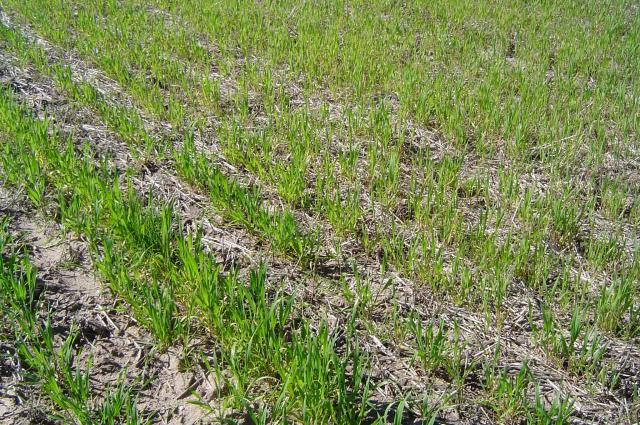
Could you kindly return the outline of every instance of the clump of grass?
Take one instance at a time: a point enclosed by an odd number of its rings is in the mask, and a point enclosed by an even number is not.
[[[509,375],[503,370],[494,371],[489,369],[485,369],[484,385],[487,392],[491,394],[492,398],[485,403],[494,411],[497,417],[500,422],[508,422],[523,416],[527,411],[529,407],[528,392],[530,383],[532,378],[528,366],[524,364],[515,376]]]
[[[212,166],[205,154],[197,152],[194,143],[192,134],[187,134],[182,149],[177,152],[175,156],[177,170],[189,182],[207,191],[211,197],[214,207],[233,223],[237,223],[261,235],[272,242],[276,250],[286,254],[291,254],[302,260],[308,261],[312,259],[317,248],[317,241],[313,234],[305,235],[299,229],[291,212],[285,210],[281,213],[268,211],[263,204],[260,194],[256,188],[251,189],[245,188],[225,177],[220,170]]]
[[[572,400],[558,396],[553,399],[550,408],[543,399],[539,390],[536,390],[535,397],[535,403],[532,409],[527,414],[527,421],[532,424],[557,425],[562,425],[570,423],[570,417],[574,409],[574,403]]]
[[[553,318],[551,310],[548,306],[542,306],[542,329],[536,330],[540,335],[540,342],[550,355],[554,356],[559,360],[562,367],[578,375],[597,375],[603,364],[604,357],[607,352],[607,345],[602,341],[602,336],[585,321],[585,313],[577,307],[574,309],[568,329],[559,328]]]
[[[634,295],[634,287],[630,275],[622,275],[613,282],[610,286],[602,287],[596,306],[596,318],[599,325],[603,330],[620,334],[630,337],[636,336],[640,330],[640,308],[637,304]]]
[[[423,366],[428,371],[437,370],[443,363],[447,354],[446,350],[448,343],[447,336],[444,329],[444,325],[442,322],[436,323],[430,323],[425,327],[414,318],[411,322],[411,327],[415,336],[417,347],[417,355]]]

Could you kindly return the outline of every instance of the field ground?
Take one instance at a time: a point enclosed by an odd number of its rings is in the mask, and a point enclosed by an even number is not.
[[[138,424],[259,423],[631,424],[640,421],[640,39],[640,7],[628,1],[491,2],[353,1],[206,2],[199,0],[0,0],[0,352],[0,423]]]

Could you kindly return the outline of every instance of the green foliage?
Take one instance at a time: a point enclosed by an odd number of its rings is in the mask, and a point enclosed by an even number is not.
[[[487,328],[510,326],[510,302],[522,292],[541,303],[530,311],[534,339],[551,361],[588,382],[600,380],[606,349],[604,334],[630,340],[638,335],[638,312],[640,193],[632,171],[638,162],[637,131],[640,127],[638,71],[640,36],[638,13],[628,2],[608,2],[605,14],[598,2],[492,2],[286,1],[249,3],[157,0],[83,1],[6,0],[2,6],[58,48],[65,48],[118,83],[124,96],[103,93],[78,71],[51,56],[43,46],[0,24],[0,43],[26,65],[49,77],[75,104],[90,108],[129,146],[133,158],[161,164],[210,198],[211,204],[227,223],[245,228],[276,253],[303,266],[313,279],[321,263],[362,264],[406,278],[415,291],[431,291],[438,299],[483,314]],[[306,343],[332,347],[334,336],[323,330],[289,325],[296,320],[291,294],[269,292],[258,270],[246,282],[233,271],[224,272],[200,247],[199,235],[184,235],[181,220],[171,207],[133,194],[130,180],[93,161],[92,152],[66,142],[46,144],[47,134],[59,139],[50,125],[27,119],[4,99],[0,120],[11,139],[2,144],[2,169],[9,183],[24,188],[28,200],[41,211],[53,204],[57,219],[68,229],[89,236],[101,275],[165,347],[189,332],[190,314],[197,314],[227,349],[221,361],[234,369],[232,404],[260,423],[287,417],[302,421],[318,414],[319,421],[358,420],[364,401],[334,390],[345,382],[328,380],[314,388],[315,365],[309,364],[309,382],[283,375],[310,360],[285,353],[302,334]],[[451,380],[463,381],[461,345],[439,321],[423,324],[410,311],[394,312],[394,335],[401,335],[427,373],[444,370]],[[532,422],[565,423],[573,405],[563,397],[549,406],[523,401],[528,378],[497,372],[485,389],[490,409],[502,421],[523,417]],[[342,292],[367,332],[379,324],[377,296],[367,277]],[[233,180],[234,171],[253,175],[251,187]],[[328,354],[318,364],[340,374],[334,358]],[[265,385],[275,395],[259,400],[252,390]],[[334,404],[321,406],[320,400],[330,386]],[[350,400],[353,416],[347,415],[339,397]],[[311,394],[301,405],[292,402],[304,392]],[[298,218],[321,226],[305,230]],[[356,374],[349,385],[366,388]],[[336,281],[348,286],[343,272]]]
[[[47,122],[34,120],[4,91],[0,97],[0,122],[7,134],[18,142],[4,150],[3,163],[19,163],[33,157],[38,158],[48,190],[45,197],[57,208],[59,220],[89,239],[96,267],[115,294],[131,305],[135,317],[150,329],[163,349],[188,332],[187,317],[183,316],[183,305],[189,312],[199,310],[201,319],[221,349],[222,362],[232,373],[230,403],[258,419],[263,411],[247,401],[257,397],[256,383],[263,380],[273,381],[273,393],[261,403],[274,409],[271,415],[287,421],[290,417],[327,422],[358,423],[367,415],[370,383],[366,376],[367,360],[352,335],[344,352],[336,353],[336,337],[329,334],[325,325],[314,331],[306,321],[296,322],[292,316],[293,297],[284,293],[268,294],[266,286],[266,270],[261,268],[251,273],[247,283],[238,280],[234,272],[223,275],[215,258],[204,251],[198,235],[184,235],[180,229],[180,219],[170,206],[157,207],[150,195],[144,203],[125,179],[128,189],[124,194],[120,188],[120,177],[101,161],[97,166],[68,142],[49,135]],[[59,354],[54,352],[50,327],[45,326],[40,345],[21,345],[20,353],[38,373],[51,399],[64,410],[73,413],[81,423],[91,423],[93,416],[88,410],[88,372],[71,371],[73,337],[69,337]],[[99,411],[107,423],[113,422],[116,408],[128,415],[135,415],[134,403],[124,390],[116,390]],[[32,297],[33,276],[23,290],[15,290],[16,282],[2,283],[12,295],[11,302],[21,306]],[[8,181],[23,188],[30,183],[21,173],[7,174]],[[61,389],[60,372],[73,396]],[[59,361],[46,363],[51,356],[59,356]]]

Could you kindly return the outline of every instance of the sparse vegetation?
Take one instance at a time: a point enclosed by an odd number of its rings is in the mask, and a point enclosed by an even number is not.
[[[119,304],[152,338],[159,353],[181,346],[181,364],[216,382],[213,396],[191,388],[186,394],[211,421],[261,423],[403,423],[411,420],[474,423],[569,423],[577,417],[595,423],[632,423],[638,420],[640,309],[640,181],[638,176],[640,112],[640,9],[632,2],[396,2],[288,1],[270,2],[4,0],[0,1],[0,174],[3,186],[19,194],[41,218],[58,223],[64,232],[87,242],[94,270]],[[161,413],[136,409],[136,387],[121,379],[103,398],[95,398],[88,382],[92,368],[74,369],[75,332],[56,338],[34,291],[37,272],[4,229],[2,302],[17,325],[6,331],[19,336],[16,351],[61,418],[82,423],[159,420]]]

